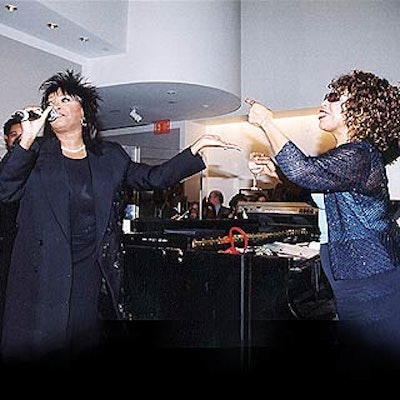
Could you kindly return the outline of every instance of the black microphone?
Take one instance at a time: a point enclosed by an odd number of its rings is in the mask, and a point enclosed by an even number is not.
[[[11,118],[15,120],[16,122],[20,122],[29,120],[32,121],[41,117],[42,113],[42,110],[17,110],[12,114]],[[54,120],[58,118],[58,113],[53,108],[49,113],[47,118],[49,122],[53,122]]]

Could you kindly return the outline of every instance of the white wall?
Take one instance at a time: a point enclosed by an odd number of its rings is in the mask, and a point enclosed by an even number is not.
[[[326,89],[326,84],[336,76],[354,69],[362,69],[369,70],[385,77],[394,83],[400,82],[400,23],[400,2],[396,0],[377,1],[373,0],[331,0],[327,1],[309,0],[243,0],[242,6],[242,97],[252,97],[268,105],[274,110],[286,110],[318,106]],[[238,112],[243,113],[245,106]]]
[[[15,110],[19,109],[31,104],[40,104],[41,96],[39,91],[39,87],[42,82],[57,72],[70,68],[76,71],[81,71],[81,66],[71,61],[43,51],[5,37],[0,37],[0,44],[2,52],[2,61],[0,64],[0,121],[2,129],[4,123]],[[0,159],[5,151],[4,141],[0,139]]]

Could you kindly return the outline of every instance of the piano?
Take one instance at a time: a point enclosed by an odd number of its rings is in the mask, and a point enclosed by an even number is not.
[[[258,329],[261,321],[293,320],[298,318],[292,307],[290,295],[291,277],[293,258],[274,255],[257,255],[251,250],[264,243],[279,241],[296,243],[318,239],[317,211],[306,204],[280,203],[247,203],[242,205],[247,215],[246,219],[204,220],[132,220],[132,232],[124,235],[124,288],[125,296],[124,307],[128,321],[162,321],[167,328],[157,338],[166,346],[222,347],[264,345],[272,338],[265,334],[265,327]],[[249,251],[241,254],[228,254],[223,252],[230,244],[225,240],[231,227],[240,227],[249,238]]]
[[[261,202],[239,202],[238,206],[240,211],[246,216],[242,219],[200,220],[168,220],[152,219],[132,221],[131,229],[132,233],[124,235],[124,245],[146,246],[157,248],[179,248],[183,250],[222,250],[228,247],[227,237],[229,230],[233,227],[237,227],[243,230],[247,235],[250,247],[278,241],[293,243],[317,241],[319,237],[318,221],[317,217],[318,213],[317,209],[305,203]],[[238,242],[244,239],[236,234]]]

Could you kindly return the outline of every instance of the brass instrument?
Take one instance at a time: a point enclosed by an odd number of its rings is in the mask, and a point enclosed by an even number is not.
[[[277,241],[282,240],[289,241],[294,238],[301,236],[305,236],[309,235],[309,230],[304,227],[298,228],[294,227],[272,232],[268,232],[248,233],[247,236],[251,245]],[[210,237],[211,238],[193,239],[191,242],[191,247],[194,249],[201,249],[212,248],[227,245],[231,242],[230,241],[229,236],[219,236],[214,238]],[[240,235],[233,235],[236,244],[237,243],[243,242],[243,237]]]

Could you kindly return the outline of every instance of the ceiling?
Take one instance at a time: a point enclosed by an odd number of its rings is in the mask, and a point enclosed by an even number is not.
[[[156,121],[167,119],[171,121],[194,120],[224,115],[240,107],[240,99],[229,93],[218,89],[197,85],[175,82],[144,82],[140,83],[117,85],[99,88],[101,99],[99,118],[102,129],[111,129],[150,124]],[[133,108],[143,119],[138,123],[129,116]]]
[[[106,39],[110,35],[96,34],[93,31],[93,23],[85,25],[75,22],[82,19],[82,9],[75,5],[83,2],[89,5],[98,6],[98,1],[86,2],[75,1],[61,1],[53,2],[49,1],[25,0],[3,0],[3,4],[0,10],[0,23],[11,28],[41,40],[50,44],[72,52],[87,58],[114,55],[122,53],[124,48],[124,43],[116,43]],[[59,6],[68,3],[76,6],[70,7],[66,10]],[[8,5],[16,5],[16,11],[9,11]],[[58,26],[52,29],[48,24],[55,24]],[[105,4],[110,2],[99,2]],[[118,12],[117,7],[114,12]],[[106,11],[110,14],[110,9]]]
[[[56,47],[86,58],[92,58],[123,54],[126,46],[126,9],[129,3],[125,0],[101,1],[66,1],[6,0],[0,12],[0,36],[2,32],[2,26],[10,28],[17,33],[12,39],[23,41],[18,33],[37,39],[44,45],[49,44],[49,52],[53,52]],[[98,87],[102,99],[99,111],[100,129],[105,130],[151,124],[159,120],[168,119],[172,121],[194,120],[221,116],[239,109],[241,103],[237,96],[216,88],[180,82],[135,82],[123,84]],[[134,107],[141,117],[140,123],[129,116]],[[17,10],[13,12],[7,11],[7,4],[17,5]],[[104,34],[110,27],[118,30],[120,37],[114,32],[108,35]],[[54,23],[58,27],[53,29],[48,25]],[[95,29],[101,25],[105,29]],[[86,10],[79,8],[80,3]],[[103,22],[104,17],[108,23]]]

